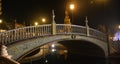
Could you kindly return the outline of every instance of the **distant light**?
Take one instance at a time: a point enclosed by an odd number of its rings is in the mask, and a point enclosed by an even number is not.
[[[75,7],[74,4],[70,4],[70,9],[73,10],[74,10]]]
[[[45,23],[46,21],[46,19],[44,18],[42,18],[42,22]]]
[[[54,48],[55,46],[55,44],[52,44],[51,47]]]
[[[45,60],[46,64],[48,61],[49,60]]]
[[[116,32],[114,36],[113,41],[120,41],[120,31]]]
[[[55,52],[56,50],[57,49],[52,49],[52,52]]]
[[[66,50],[63,51],[66,53],[68,53],[68,51]]]
[[[120,25],[118,27],[120,30]]]
[[[5,32],[7,30],[4,30],[0,29],[0,32]]]
[[[90,1],[90,4],[93,4],[94,2],[95,1]]]
[[[0,19],[0,23],[2,23],[2,19]]]
[[[39,25],[38,24],[38,22],[35,22],[35,26]]]

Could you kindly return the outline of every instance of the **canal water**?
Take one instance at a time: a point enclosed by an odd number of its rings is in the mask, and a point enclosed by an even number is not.
[[[56,51],[57,52],[53,52],[46,55],[42,58],[38,60],[27,62],[29,63],[22,63],[25,64],[120,64],[120,58],[102,58],[105,56],[101,57],[102,55],[104,53],[100,53],[103,52],[100,48],[95,45],[92,44],[88,42],[82,41],[81,40],[79,44],[78,42],[80,41],[66,41],[64,42],[62,42],[60,43],[64,45],[70,50],[71,50],[73,51],[66,54],[61,54]],[[61,49],[56,47],[57,50],[62,50],[62,47]],[[66,42],[67,42],[68,43],[64,43]],[[100,57],[98,57],[99,55]]]
[[[38,60],[27,62],[29,63],[21,63],[24,64],[120,64],[120,58],[110,58],[108,59],[102,58],[88,57],[79,57],[79,58],[75,56],[68,57],[67,59],[63,56],[54,55],[51,55],[47,56]]]

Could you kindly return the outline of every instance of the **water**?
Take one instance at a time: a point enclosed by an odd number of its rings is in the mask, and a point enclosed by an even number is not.
[[[81,60],[77,61],[79,60],[73,61],[74,60],[70,61],[64,61],[58,60],[60,61],[53,61],[55,60],[44,62],[39,60],[27,63],[22,63],[25,64],[120,64],[120,60],[118,59],[112,59],[112,60],[108,62],[107,60],[97,59],[92,60],[94,59],[85,59],[83,60],[84,59]]]
[[[103,58],[91,57],[82,57],[70,56],[66,58],[63,56],[54,55],[50,55],[48,56],[47,56],[38,60],[26,63],[21,63],[24,64],[120,64],[120,58],[111,58],[107,59]]]

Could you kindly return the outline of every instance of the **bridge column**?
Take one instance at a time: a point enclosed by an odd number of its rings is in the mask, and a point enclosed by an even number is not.
[[[52,35],[55,35],[56,33],[56,25],[54,17],[55,18],[54,10],[52,10],[53,18],[51,26],[52,26]]]

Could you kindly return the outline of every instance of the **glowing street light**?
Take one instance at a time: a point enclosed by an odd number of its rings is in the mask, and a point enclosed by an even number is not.
[[[118,29],[120,29],[120,25],[119,24]]]
[[[70,4],[69,8],[70,6],[70,10],[72,10],[72,24],[73,22],[73,11],[75,7],[75,5],[74,4]]]
[[[42,18],[42,22],[45,23],[46,21],[46,19],[44,18]]]
[[[0,19],[0,23],[2,23],[2,19]]]
[[[74,10],[75,6],[74,4],[70,4],[70,9],[73,10]]]
[[[33,23],[35,24],[36,27],[38,24],[38,22]]]

